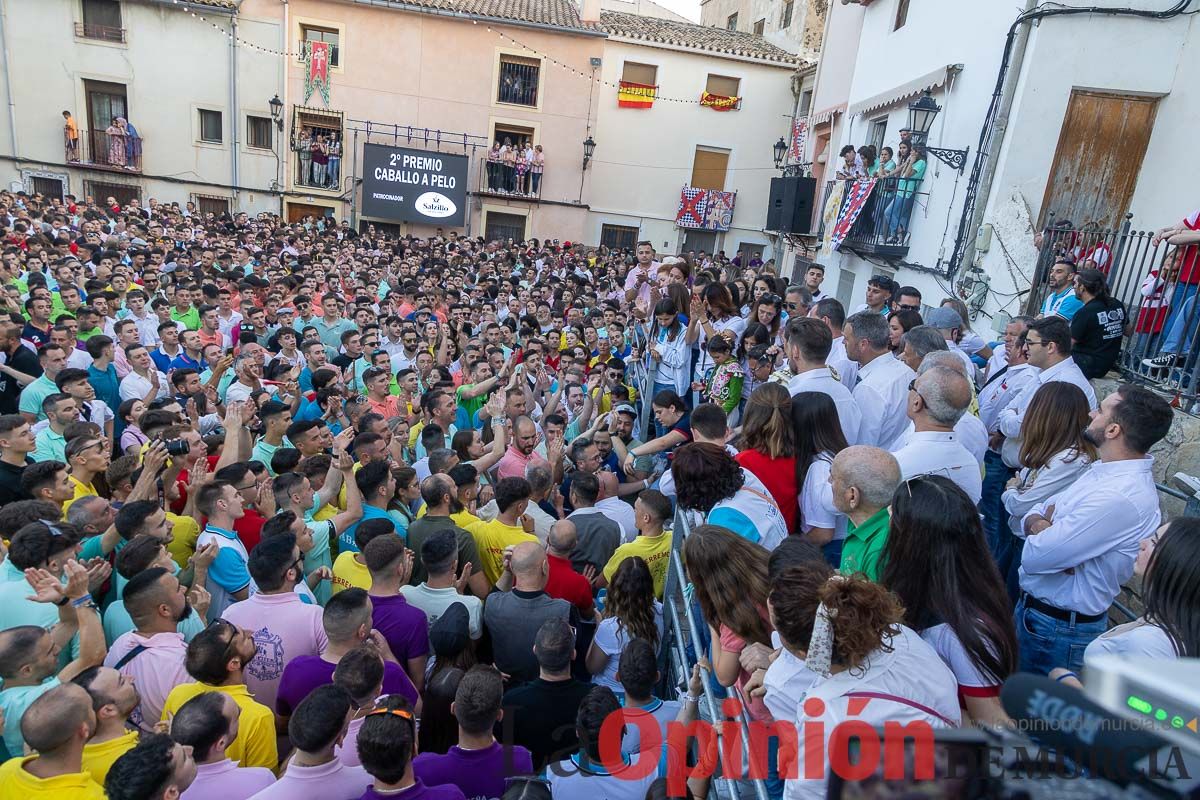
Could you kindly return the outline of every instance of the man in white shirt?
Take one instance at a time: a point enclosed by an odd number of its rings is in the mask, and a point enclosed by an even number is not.
[[[482,634],[482,601],[467,591],[465,586],[466,572],[460,585],[458,578],[458,541],[453,529],[447,528],[433,533],[420,544],[421,562],[427,573],[427,579],[418,585],[400,586],[400,593],[410,604],[424,612],[431,628],[451,605],[461,603],[468,613],[468,626],[470,639],[479,639]]]
[[[799,317],[789,320],[786,330],[786,343],[789,366],[794,376],[789,382],[787,387],[791,397],[805,391],[825,393],[834,401],[843,433],[849,445],[857,444],[861,419],[861,412],[851,393],[836,377],[826,362],[832,345],[832,334],[828,326],[822,321],[808,317]]]
[[[1053,381],[1062,381],[1074,384],[1082,390],[1092,411],[1097,408],[1096,396],[1089,382],[1070,357],[1072,340],[1068,323],[1060,317],[1053,316],[1034,320],[1026,331],[1025,338],[1029,364],[1039,370],[1035,381],[1031,381],[998,415],[998,430],[1005,438],[1002,454],[1007,465],[1013,468],[1021,468],[1016,458],[1020,448],[1021,425],[1032,398],[1040,386]]]
[[[963,321],[959,315],[952,307],[943,306],[938,308],[931,310],[924,320],[924,324],[937,329],[947,344],[948,349],[962,359],[968,371],[968,375],[974,382],[975,366],[968,354],[958,347],[957,340],[963,325]]]
[[[972,399],[971,388],[965,376],[958,371],[934,364],[910,384],[907,415],[914,423],[915,431],[906,445],[892,452],[900,466],[903,479],[926,474],[946,476],[966,492],[973,503],[978,503],[982,490],[982,478],[978,461],[959,441],[953,428],[966,411]]]
[[[862,414],[858,437],[859,443],[891,450],[907,426],[908,385],[915,376],[915,372],[893,356],[889,348],[889,327],[886,317],[873,311],[858,312],[846,320],[844,329],[847,356],[860,365],[853,396]]]
[[[955,424],[953,429],[958,441],[975,459],[982,474],[986,454],[988,447],[988,434],[982,421],[972,413],[963,413]],[[935,367],[947,368],[967,377],[962,361],[954,353],[944,350],[939,350],[928,354],[923,360],[917,372],[919,377]],[[910,423],[896,448],[908,445],[916,429],[914,423]]]
[[[994,349],[984,384],[978,395],[980,419],[986,429],[989,440],[984,459],[984,473],[983,495],[980,504],[984,530],[990,549],[998,564],[1008,563],[1012,538],[1006,521],[1007,515],[1003,507],[1002,496],[1007,483],[1015,474],[1015,470],[1004,463],[1001,452],[1004,440],[998,429],[1000,412],[1020,393],[1029,382],[1036,379],[1037,369],[1028,364],[1024,334],[1032,317],[1020,316],[1012,319],[1005,329],[1004,342]]]
[[[1124,583],[1132,576],[1141,542],[1154,533],[1160,522],[1159,502],[1152,472],[1153,458],[1147,455],[1151,447],[1166,436],[1174,417],[1168,402],[1143,387],[1123,385],[1095,410],[1085,436],[1097,446],[1099,458],[1069,489],[1056,495],[1023,517],[1022,524],[1026,539],[1018,572],[1021,596],[1015,611],[1021,670],[1046,674],[1056,667],[1081,670],[1085,646],[1106,630],[1108,610]]]
[[[829,327],[833,338],[829,355],[825,362],[836,372],[838,378],[847,389],[853,390],[859,365],[847,357],[843,328],[846,318],[845,309],[839,301],[831,297],[826,297],[816,303],[811,315],[823,322]]]
[[[147,405],[157,398],[166,397],[171,391],[170,385],[165,375],[156,369],[147,349],[141,344],[128,347],[126,353],[132,371],[121,380],[119,387],[119,394],[122,401],[140,399]]]

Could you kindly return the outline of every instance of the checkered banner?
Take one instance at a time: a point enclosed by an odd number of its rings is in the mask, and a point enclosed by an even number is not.
[[[838,250],[860,214],[876,183],[876,179],[855,181],[848,186],[835,224],[829,242],[831,249]]]
[[[735,191],[708,190],[684,185],[681,191],[680,201],[678,206],[676,223],[678,227],[716,231],[727,231],[731,227],[736,195]]]

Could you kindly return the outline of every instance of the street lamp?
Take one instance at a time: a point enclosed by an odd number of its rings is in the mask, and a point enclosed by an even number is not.
[[[774,163],[776,168],[781,168],[787,151],[787,144],[782,136],[781,136],[773,147],[773,155]]]
[[[928,134],[937,115],[942,110],[927,89],[921,97],[909,105],[908,129],[910,130],[913,144],[923,145],[927,152],[952,168],[963,174],[969,150],[947,149],[927,145]]]
[[[283,104],[277,93],[269,102],[271,117],[275,122],[278,130],[282,131],[284,126],[283,115]]]
[[[784,177],[802,177],[806,176],[806,168],[812,165],[808,163],[794,163],[788,164],[784,163],[787,156],[789,147],[782,135],[773,146],[773,158],[775,167],[781,170]]]
[[[596,143],[590,134],[583,143],[584,152],[583,163],[583,169],[586,170],[589,162],[592,158],[596,145]]]

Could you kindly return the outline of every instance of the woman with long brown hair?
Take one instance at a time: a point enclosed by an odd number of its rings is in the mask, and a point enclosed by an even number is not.
[[[586,657],[586,665],[595,683],[623,693],[622,687],[616,676],[621,654],[632,639],[645,639],[656,647],[663,635],[663,606],[655,597],[653,577],[645,561],[639,556],[631,556],[620,563],[608,585],[603,618],[598,625]]]
[[[789,534],[795,531],[797,520],[797,483],[795,430],[791,422],[792,403],[786,387],[776,383],[765,383],[758,386],[747,400],[742,420],[741,451],[735,458],[739,465],[748,470],[761,480],[777,503],[786,522]]]
[[[1080,387],[1063,381],[1052,381],[1039,387],[1030,402],[1021,428],[1022,438],[1019,460],[1022,466],[1003,494],[1002,501],[1009,516],[1009,526],[1012,538],[1007,556],[998,565],[1006,580],[1010,596],[1015,603],[1017,595],[1017,571],[1024,542],[1022,519],[1030,511],[1051,497],[1071,486],[1097,457],[1096,447],[1083,435],[1090,422],[1089,402]]]
[[[710,662],[717,681],[725,686],[735,686],[742,695],[742,701],[753,719],[770,720],[771,716],[761,698],[749,696],[741,690],[751,675],[740,666],[740,652],[749,644],[756,643],[771,647],[772,626],[767,613],[768,577],[768,551],[719,525],[700,525],[684,541],[682,550],[688,576],[694,588],[694,596],[708,625],[711,642]]]

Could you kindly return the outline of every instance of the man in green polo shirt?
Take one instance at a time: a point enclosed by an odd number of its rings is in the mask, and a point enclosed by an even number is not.
[[[860,445],[847,448],[838,453],[831,466],[830,480],[835,508],[848,518],[847,534],[841,553],[840,569],[843,574],[862,573],[877,582],[882,571],[881,557],[886,543],[890,522],[888,509],[894,494],[901,481],[901,472],[896,459],[886,451],[875,447]]]

